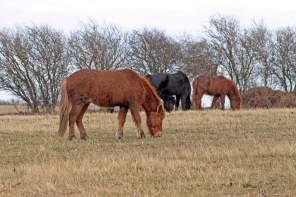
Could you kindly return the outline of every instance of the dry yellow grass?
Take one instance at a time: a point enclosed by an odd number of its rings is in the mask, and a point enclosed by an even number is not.
[[[14,114],[21,113],[28,113],[29,111],[29,109],[24,105],[0,105],[0,115]]]
[[[129,115],[125,128],[124,138],[123,142],[117,142],[113,136],[117,126],[116,114],[98,113],[87,114],[84,120],[90,139],[86,141],[75,140],[71,142],[57,137],[57,115],[29,116],[0,116],[0,196],[169,196],[296,196],[296,110],[288,109],[271,110],[242,111],[236,112],[227,111],[177,112],[167,114],[164,124],[166,131],[163,137],[155,139],[148,137],[142,140],[136,138],[136,130]]]

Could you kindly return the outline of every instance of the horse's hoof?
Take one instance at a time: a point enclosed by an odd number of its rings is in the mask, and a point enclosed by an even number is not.
[[[158,132],[154,134],[153,137],[161,137],[162,135],[162,133],[160,132]]]
[[[116,136],[116,140],[120,141],[124,138],[122,136]]]
[[[87,140],[88,138],[88,136],[87,135],[84,135],[80,136],[80,139],[83,140]]]
[[[115,138],[118,140],[122,140],[123,138],[123,133],[116,133]]]
[[[116,139],[120,140],[121,139],[123,138],[123,135],[116,135],[116,137],[115,135]]]
[[[138,139],[145,138],[146,137],[143,131],[139,133],[138,138]]]
[[[138,138],[138,139],[142,139],[146,137],[144,133],[143,135],[139,135]]]
[[[74,134],[73,136],[69,136],[69,138],[67,138],[71,141],[73,138],[77,138],[76,137]]]

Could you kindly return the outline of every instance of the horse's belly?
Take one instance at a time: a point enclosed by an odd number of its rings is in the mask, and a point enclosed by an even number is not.
[[[108,94],[101,94],[97,96],[91,101],[95,104],[99,106],[105,107],[122,106],[128,106],[128,102],[124,99],[120,98],[118,98],[115,96]]]

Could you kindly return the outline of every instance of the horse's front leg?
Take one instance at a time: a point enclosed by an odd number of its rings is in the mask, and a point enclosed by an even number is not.
[[[120,140],[121,139],[123,138],[123,127],[126,119],[127,111],[128,113],[128,108],[124,107],[120,107],[120,109],[118,115],[118,130],[115,135],[116,139]]]
[[[139,114],[140,108],[141,107],[134,106],[130,108],[133,119],[137,127],[138,134],[138,138],[144,138],[145,136],[144,132],[142,128],[141,121],[140,112]]]

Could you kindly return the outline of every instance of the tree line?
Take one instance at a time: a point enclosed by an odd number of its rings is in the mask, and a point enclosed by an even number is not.
[[[100,25],[92,20],[80,26],[78,30],[74,31],[67,35],[61,31],[46,25],[34,26],[26,26],[15,28],[5,28],[0,30],[0,89],[8,91],[27,104],[33,112],[45,111],[50,112],[54,111],[58,103],[60,84],[61,80],[76,70],[84,68],[103,69],[131,68],[142,74],[162,72],[174,72],[182,69],[191,79],[198,74],[222,74],[226,75],[235,81],[242,92],[253,86],[267,86],[288,91],[296,91],[296,30],[292,27],[287,27],[271,30],[263,23],[254,23],[249,27],[241,26],[237,18],[226,16],[215,16],[210,19],[203,35],[196,39],[189,35],[174,37],[164,31],[153,28],[146,28],[125,32],[115,25],[110,24]]]

